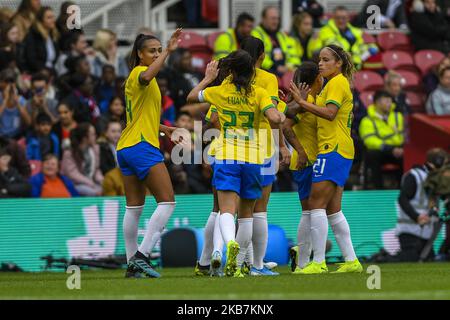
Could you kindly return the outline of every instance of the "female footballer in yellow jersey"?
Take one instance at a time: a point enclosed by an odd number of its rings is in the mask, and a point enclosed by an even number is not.
[[[217,60],[208,64],[205,77],[188,95],[188,102],[208,102],[216,106],[221,128],[221,134],[215,147],[216,162],[214,166],[214,179],[218,195],[220,214],[220,227],[224,240],[227,245],[227,262],[225,268],[225,274],[232,277],[237,270],[236,260],[240,245],[247,247],[251,240],[252,230],[252,216],[255,202],[261,195],[262,189],[261,185],[262,181],[261,171],[265,156],[265,149],[259,138],[259,131],[260,117],[266,116],[273,124],[279,124],[285,119],[274,107],[270,97],[265,89],[252,85],[255,72],[251,56],[243,50],[238,50],[228,55],[226,67],[222,63],[221,67],[229,70],[231,77],[230,82],[224,82],[220,86],[206,88],[218,75]],[[235,238],[234,214],[238,211],[241,218],[249,219],[250,223],[241,225],[238,227],[249,229],[246,238]],[[236,205],[239,196],[239,211]]]
[[[126,277],[137,277],[144,274],[149,277],[161,277],[152,267],[149,262],[150,253],[160,236],[175,207],[174,193],[169,175],[163,161],[164,159],[159,149],[159,134],[160,130],[170,137],[175,128],[170,128],[160,125],[161,95],[155,77],[163,65],[167,56],[177,48],[182,29],[177,29],[171,37],[167,48],[163,51],[160,41],[154,36],[139,34],[135,40],[131,56],[132,69],[126,81],[125,90],[127,125],[120,138],[117,148],[117,158],[123,176],[126,198],[126,211],[123,226],[128,266]],[[158,204],[149,222],[145,236],[139,247],[137,241],[139,219],[142,213],[145,201],[146,188],[148,188],[154,196]]]
[[[301,201],[302,213],[299,225],[297,231],[297,241],[298,247],[294,247],[293,264],[293,272],[298,264],[299,268],[304,268],[309,262],[311,250],[310,229],[310,209],[308,200],[311,190],[313,171],[313,165],[317,157],[317,117],[311,112],[304,112],[297,113],[294,119],[287,119],[283,125],[284,135],[293,148],[290,166],[294,180],[298,186],[299,201]],[[311,89],[307,99],[308,103],[315,103],[315,99],[321,90],[324,83],[317,64],[313,62],[304,62],[296,71],[293,78],[293,82],[297,85],[304,83],[308,85]]]
[[[301,274],[309,274],[324,273],[328,271],[325,261],[325,250],[328,231],[328,219],[334,232],[336,239],[345,259],[345,263],[341,265],[337,272],[362,272],[362,267],[357,258],[352,245],[349,226],[342,212],[341,207],[343,188],[350,172],[354,155],[354,145],[350,134],[353,115],[353,98],[349,84],[354,68],[349,55],[340,47],[333,44],[323,48],[320,53],[319,70],[322,76],[329,81],[316,98],[316,105],[304,100],[309,90],[307,85],[298,86],[291,82],[290,90],[294,99],[301,107],[317,116],[318,155],[313,167],[312,189],[308,202],[311,211],[310,215],[311,225],[311,239],[314,256],[313,261],[298,272]],[[332,214],[327,217],[327,212]]]

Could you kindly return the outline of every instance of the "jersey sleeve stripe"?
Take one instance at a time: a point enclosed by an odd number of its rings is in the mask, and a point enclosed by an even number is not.
[[[269,105],[263,108],[261,112],[263,113],[269,109],[271,108],[275,108],[276,107],[272,104]]]
[[[330,103],[333,104],[337,106],[337,108],[340,108],[341,106],[341,104],[336,101],[332,100],[328,100],[325,102],[325,106],[326,105]]]

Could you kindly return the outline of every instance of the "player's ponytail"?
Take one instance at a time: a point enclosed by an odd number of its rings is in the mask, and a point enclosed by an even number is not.
[[[332,44],[325,47],[326,48],[330,50],[332,52],[336,59],[342,61],[342,73],[350,82],[352,79],[354,71],[355,73],[355,68],[350,54],[343,49],[342,47]]]
[[[134,42],[131,54],[129,60],[129,66],[131,71],[133,69],[140,64],[140,59],[138,53],[143,48],[145,41],[154,39],[159,41],[159,39],[152,35],[150,35],[138,34]]]

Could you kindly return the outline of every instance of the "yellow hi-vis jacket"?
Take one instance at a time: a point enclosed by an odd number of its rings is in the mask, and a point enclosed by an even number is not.
[[[301,62],[299,53],[298,48],[295,44],[296,40],[287,35],[286,32],[278,31],[276,35],[278,41],[285,58],[285,64],[289,69],[294,70]],[[273,48],[272,43],[270,37],[262,27],[258,26],[252,31],[251,35],[263,41],[265,50],[265,58],[262,64],[262,69],[268,70],[272,67],[274,62],[271,57]]]
[[[386,122],[383,118],[376,110],[375,105],[373,104],[368,107],[368,115],[362,119],[359,128],[359,134],[363,141],[366,148],[370,150],[383,150],[384,147],[399,147],[403,145],[404,141],[404,119],[401,113],[395,111],[394,104],[392,106]]]
[[[351,25],[352,24],[347,24],[348,28],[354,36],[356,40],[352,47],[347,39],[342,36],[340,32],[335,23],[334,19],[330,19],[327,24],[320,29],[319,33],[319,37],[322,47],[332,44],[338,45],[351,54],[356,68],[360,69],[364,60],[365,60],[370,56],[369,49],[372,46],[376,48],[375,44],[368,45],[364,43],[363,34],[362,30]]]
[[[237,50],[238,47],[236,33],[235,35],[235,30],[233,28],[229,28],[226,32],[220,35],[219,35],[214,44],[214,60],[218,60],[226,56],[232,52]]]

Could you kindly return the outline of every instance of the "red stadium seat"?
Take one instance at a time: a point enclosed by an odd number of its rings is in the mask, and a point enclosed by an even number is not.
[[[355,73],[354,78],[354,83],[355,89],[361,92],[369,90],[377,90],[383,88],[384,86],[383,78],[377,73],[373,71],[362,70]]]
[[[203,74],[205,73],[207,64],[212,60],[212,53],[208,50],[204,51],[193,51],[191,52],[192,56],[192,65],[195,70]]]
[[[386,69],[391,70],[391,69],[398,70],[404,70],[417,71],[417,67],[415,66],[413,58],[411,54],[403,51],[387,51],[383,53],[382,58],[383,63]]]
[[[208,35],[206,39],[208,47],[213,51],[214,51],[214,46],[216,39],[224,32],[222,31],[217,31],[219,32],[214,32]]]
[[[424,94],[418,93],[416,92],[406,91],[406,101],[411,108],[413,112],[424,113],[425,113],[425,98]]]
[[[368,44],[377,43],[376,38],[372,35],[365,32],[363,32],[363,39],[366,44]]]
[[[374,92],[372,91],[365,91],[360,93],[360,99],[363,103],[366,108],[368,108],[372,103],[373,105]]]
[[[445,56],[442,52],[434,50],[421,50],[417,52],[416,52],[414,56],[414,60],[416,65],[419,69],[420,70],[422,75],[426,75],[430,70],[430,69],[439,64],[439,63]]]
[[[41,172],[42,162],[39,160],[29,160],[28,162],[30,166],[31,172],[31,176],[32,176]]]
[[[420,91],[422,90],[422,86],[421,79],[419,74],[415,72],[402,70],[396,70],[395,72],[401,75],[403,79],[402,81],[403,87],[406,90],[416,90]],[[386,72],[385,78],[386,78],[388,74]]]
[[[181,36],[181,40],[179,43],[179,47],[191,49],[192,48],[203,48],[207,47],[207,45],[205,37],[197,33],[193,32],[183,32]]]
[[[379,34],[377,40],[378,38],[378,44],[381,49],[385,51],[392,50],[396,50],[413,51],[411,44],[410,38],[404,33],[396,31],[387,31]]]

